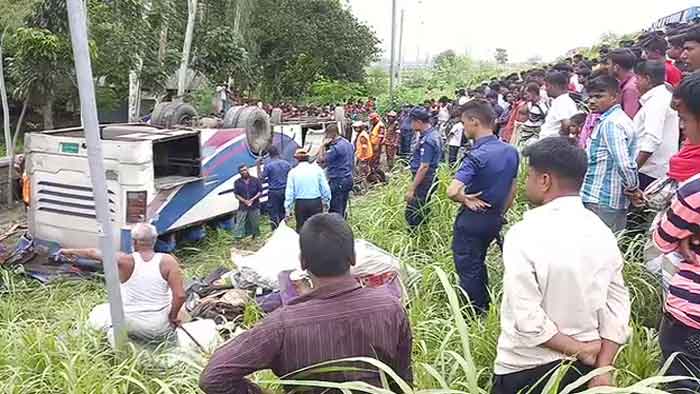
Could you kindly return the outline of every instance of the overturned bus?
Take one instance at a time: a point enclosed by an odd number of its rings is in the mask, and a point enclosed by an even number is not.
[[[201,239],[205,233],[204,224],[228,225],[239,204],[232,191],[240,165],[248,165],[253,176],[262,168],[256,164],[271,144],[277,146],[283,158],[292,162],[295,150],[301,146],[318,151],[325,128],[332,120],[310,124],[292,124],[281,122],[272,128],[268,114],[256,107],[235,107],[230,110],[239,112],[226,127],[217,129],[175,126],[168,129],[146,124],[118,124],[100,126],[100,132],[111,218],[115,231],[115,243],[125,249],[129,246],[128,229],[135,223],[147,221],[156,227],[160,236],[157,249],[164,252],[173,250],[178,241]],[[96,247],[100,236],[90,178],[86,142],[83,128],[69,128],[27,134],[25,142],[26,163],[23,196],[28,207],[27,218],[30,235],[35,243],[72,248]]]

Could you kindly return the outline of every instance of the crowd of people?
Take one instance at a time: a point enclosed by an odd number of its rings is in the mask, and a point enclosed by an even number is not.
[[[378,170],[383,152],[390,164],[395,156],[406,158],[414,179],[406,192],[406,220],[411,231],[418,231],[431,217],[429,201],[436,191],[439,164],[446,160],[457,169],[446,195],[461,206],[454,223],[452,251],[459,282],[475,314],[484,314],[491,308],[485,259],[487,250],[502,230],[505,214],[513,203],[521,157],[527,159],[526,195],[533,208],[507,232],[503,249],[504,272],[501,328],[494,371],[493,393],[541,392],[551,370],[570,362],[561,379],[562,388],[596,368],[611,366],[620,347],[628,341],[631,300],[622,275],[625,263],[615,235],[633,225],[649,228],[647,267],[664,280],[665,300],[659,338],[664,361],[676,354],[666,374],[677,376],[700,377],[700,353],[695,345],[700,337],[700,274],[698,233],[700,225],[700,72],[700,31],[691,30],[679,38],[653,34],[630,46],[602,51],[600,60],[577,56],[546,69],[535,69],[467,90],[458,90],[456,100],[444,98],[387,114],[385,121],[376,113],[370,114],[368,124],[356,123],[355,147],[348,142],[347,157],[354,153],[369,176]],[[252,388],[245,375],[257,369],[272,368],[278,375],[322,361],[360,355],[378,357],[405,379],[411,381],[410,354],[411,335],[403,308],[397,303],[375,300],[376,291],[362,288],[348,279],[348,270],[354,260],[351,231],[340,215],[316,214],[299,227],[303,263],[320,287],[293,307],[276,314],[217,352],[202,376],[202,388],[209,393],[241,393]],[[377,384],[377,374],[343,372],[323,379],[361,380]],[[700,391],[697,378],[669,382],[667,390]],[[611,373],[603,373],[588,381],[589,387],[614,385]],[[322,200],[328,202],[335,192],[322,184]],[[627,222],[632,212],[641,209],[643,219]],[[330,253],[316,249],[322,243],[339,248]],[[346,311],[349,303],[363,311],[362,317]],[[322,322],[313,317],[319,306],[324,306]],[[344,139],[331,129],[330,139]],[[368,324],[353,324],[357,317]],[[318,167],[311,178],[321,177]]]
[[[258,325],[234,338],[215,353],[202,373],[200,385],[205,393],[238,394],[262,391],[245,377],[258,370],[271,369],[279,377],[326,361],[360,357],[378,358],[411,384],[412,333],[406,311],[400,301],[380,289],[362,287],[349,273],[355,262],[354,235],[345,218],[354,172],[381,180],[383,159],[390,168],[403,156],[413,176],[405,194],[407,231],[418,232],[431,219],[430,198],[437,192],[438,168],[446,159],[455,171],[446,196],[460,206],[454,222],[452,251],[459,282],[474,315],[483,315],[492,307],[485,261],[489,247],[502,231],[505,217],[516,196],[517,180],[522,158],[527,162],[526,197],[533,207],[507,232],[503,246],[503,295],[493,383],[494,394],[541,393],[552,370],[565,365],[559,384],[562,389],[597,368],[612,367],[619,349],[630,337],[631,299],[622,274],[625,263],[615,234],[636,225],[648,228],[647,267],[662,280],[665,294],[659,340],[667,375],[689,377],[667,383],[669,392],[700,392],[700,240],[700,56],[700,28],[673,38],[654,33],[629,46],[602,51],[600,58],[589,60],[580,55],[546,69],[535,69],[457,93],[455,100],[444,98],[387,114],[385,119],[362,103],[362,111],[369,110],[368,122],[354,122],[355,137],[348,141],[334,123],[326,128],[326,140],[315,163],[304,148],[296,151],[297,164],[293,169],[273,146],[258,180],[242,165],[233,191],[239,203],[236,234],[257,236],[263,181],[269,184],[269,209],[273,226],[294,215],[300,237],[301,265],[311,276],[312,290],[264,318]],[[175,259],[166,258],[160,269],[142,270],[143,262],[164,258],[152,252],[157,234],[151,225],[140,225],[132,231],[136,255],[119,257],[120,278],[124,284],[131,276],[143,281],[165,315],[157,316],[176,324],[182,302],[182,277]],[[376,370],[355,364],[303,376],[316,381],[362,381],[379,386],[383,378]],[[610,371],[593,376],[587,387],[614,386]],[[96,251],[66,250],[66,255],[100,257]],[[640,211],[642,219],[627,220],[634,211]]]

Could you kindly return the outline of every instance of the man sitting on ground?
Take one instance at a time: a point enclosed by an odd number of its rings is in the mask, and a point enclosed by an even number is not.
[[[501,309],[501,333],[498,343],[495,370],[494,394],[540,393],[549,379],[550,372],[568,361],[574,362],[561,376],[560,390],[595,368],[610,366],[620,345],[626,342],[629,334],[630,300],[622,275],[624,261],[614,235],[596,215],[585,208],[578,194],[588,167],[586,153],[564,138],[557,137],[545,139],[527,148],[523,155],[530,160],[526,189],[528,200],[538,207],[526,213],[522,221],[513,226],[506,236],[503,255],[504,267],[504,294]],[[589,382],[589,386],[612,386],[610,374],[603,374]]]
[[[382,289],[364,288],[350,275],[350,267],[355,264],[354,236],[349,226],[338,214],[319,214],[309,219],[300,232],[301,267],[310,273],[314,291],[295,299],[289,304],[268,315],[260,324],[238,336],[215,353],[201,375],[200,386],[206,394],[237,394],[260,393],[260,389],[244,377],[258,370],[271,369],[279,377],[323,362],[354,357],[368,357],[378,359],[389,366],[408,383],[412,382],[411,361],[412,336],[406,312],[399,300]],[[352,369],[340,373],[304,371],[304,379],[345,382],[358,380],[380,387],[380,374],[367,365],[355,365]]]
[[[181,322],[179,314],[185,300],[184,279],[178,260],[172,255],[157,253],[153,250],[158,236],[156,228],[150,224],[139,223],[131,231],[134,253],[130,254],[117,253],[117,260],[127,332],[130,337],[146,341],[157,341],[166,339]],[[91,323],[99,329],[108,330],[111,326],[108,311],[108,304],[97,305],[91,314]],[[102,253],[96,249],[61,249],[59,254],[71,259],[79,257],[102,261]],[[96,315],[101,315],[107,318],[97,324]]]

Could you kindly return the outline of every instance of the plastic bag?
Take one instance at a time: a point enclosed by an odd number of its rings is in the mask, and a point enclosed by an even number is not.
[[[241,289],[251,284],[268,289],[275,290],[279,288],[278,276],[280,272],[301,268],[299,259],[300,251],[298,234],[282,221],[279,226],[261,249],[251,255],[245,255],[234,249],[232,253],[232,259],[238,271],[226,275],[233,275],[235,279],[234,283],[239,284]]]

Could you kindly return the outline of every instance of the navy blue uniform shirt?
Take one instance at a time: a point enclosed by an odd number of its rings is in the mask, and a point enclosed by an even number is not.
[[[234,184],[234,194],[248,200],[250,199],[259,193],[262,193],[262,185],[258,179],[254,177],[250,176],[247,183],[241,178],[237,179]],[[244,210],[251,210],[259,208],[260,202],[260,198],[257,198],[250,207],[246,206],[242,203],[239,205],[239,209]]]
[[[268,183],[269,190],[278,191],[287,189],[286,188],[288,174],[291,169],[291,165],[285,160],[278,158],[270,159],[265,165],[261,176],[261,180]]]
[[[422,133],[415,149],[410,163],[410,167],[413,174],[415,176],[421,164],[428,164],[430,167],[425,179],[431,181],[435,174],[442,156],[442,144],[437,132],[434,128],[430,128],[424,133]]]
[[[326,162],[326,172],[329,180],[340,179],[352,177],[352,172],[354,161],[354,149],[351,143],[344,138],[340,137],[330,144],[325,156]]]
[[[472,148],[466,155],[460,168],[457,172],[455,178],[464,184],[466,194],[483,193],[478,197],[492,206],[486,213],[503,214],[514,181],[517,177],[519,166],[519,156],[517,150],[511,145],[502,141],[494,135],[477,139]],[[474,214],[479,214],[472,211],[464,210]]]

